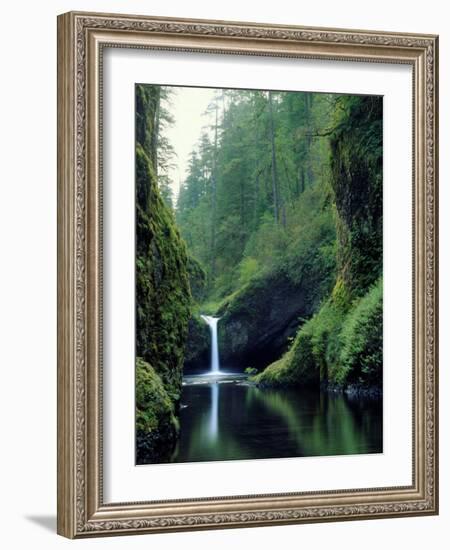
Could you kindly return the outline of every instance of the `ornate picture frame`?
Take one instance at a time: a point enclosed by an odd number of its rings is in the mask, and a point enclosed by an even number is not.
[[[71,12],[58,16],[58,533],[69,538],[158,532],[425,515],[438,514],[438,211],[438,36],[428,35],[314,28],[246,23]],[[412,331],[412,483],[406,486],[291,492],[244,495],[155,500],[150,493],[146,502],[103,502],[103,339],[102,188],[103,184],[102,121],[103,52],[105,48],[137,48],[149,51],[156,50],[224,54],[379,63],[403,64],[412,67],[412,126],[413,130],[412,175],[413,326]]]

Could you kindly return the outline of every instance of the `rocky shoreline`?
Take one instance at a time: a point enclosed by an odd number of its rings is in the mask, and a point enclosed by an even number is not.
[[[358,398],[381,399],[383,395],[382,387],[374,386],[365,386],[361,384],[351,384],[347,386],[343,386],[322,382],[320,385],[319,391],[331,394],[345,394],[347,397],[356,399]],[[284,387],[286,388],[293,387],[291,384],[283,383],[285,384],[271,384],[267,382],[256,382],[250,377],[246,382],[259,388],[264,389]]]

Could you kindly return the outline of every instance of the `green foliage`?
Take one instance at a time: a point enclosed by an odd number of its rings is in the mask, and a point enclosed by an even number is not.
[[[286,252],[286,248],[288,244],[288,235],[284,228],[274,222],[273,213],[267,212],[262,216],[259,227],[250,235],[243,253],[243,258],[240,263],[240,268],[245,261],[250,257],[259,268],[259,272],[263,271],[266,272],[276,269],[282,261]],[[256,275],[256,269],[252,275]],[[251,278],[249,277],[246,282]]]
[[[222,300],[211,300],[211,299],[206,302],[203,302],[197,309],[201,308],[201,312],[202,314],[211,315],[215,316],[217,312],[221,308]]]
[[[333,386],[344,388],[352,384],[369,387],[382,387],[382,357],[383,353],[382,338],[383,333],[382,278],[363,297],[350,304],[342,298],[343,281],[338,281],[329,300],[325,302],[317,314],[302,325],[289,351],[279,360],[272,364],[253,379],[258,383],[264,385],[307,385],[325,382]]]
[[[298,333],[292,346],[289,350],[282,358],[268,366],[264,371],[253,378],[254,383],[264,386],[310,386],[319,384],[319,374],[317,366],[315,362],[313,353],[312,330],[312,325],[306,323]]]
[[[187,342],[185,348],[185,357],[184,366],[185,372],[192,367],[205,367],[209,364],[210,350],[210,331],[204,320],[195,311],[189,321]]]
[[[188,177],[182,186],[177,204],[176,217],[182,234],[191,252],[199,261],[207,273],[208,285],[207,300],[219,301],[244,286],[254,278],[283,268],[294,278],[299,276],[299,267],[308,251],[320,241],[318,253],[332,271],[335,262],[333,244],[335,237],[329,186],[327,182],[329,171],[329,139],[313,139],[312,134],[314,127],[324,128],[330,123],[333,112],[331,96],[323,94],[299,93],[285,93],[254,91],[224,90],[217,93],[210,110],[219,114],[217,124],[212,126],[213,134],[218,136],[218,143],[205,132],[191,158]],[[276,184],[277,216],[274,215],[275,186]],[[318,269],[324,268],[319,258]]]
[[[291,272],[281,267],[276,270],[265,272],[251,278],[247,284],[224,300],[216,312],[221,318],[218,332],[221,357],[225,362],[262,367],[277,359],[286,350],[290,338],[304,319],[309,317],[317,310],[324,295],[330,292],[333,279],[333,271],[323,271],[319,269],[304,269],[300,277],[293,277]],[[303,258],[304,264],[312,266],[320,258],[315,247],[311,247],[308,255]]]
[[[339,366],[334,374],[334,378],[338,384],[342,385],[354,383],[369,386],[381,386],[382,380],[383,352],[383,286],[381,278],[364,297],[358,300],[346,318],[339,336],[340,342]]]
[[[167,460],[174,446],[179,429],[179,424],[175,413],[174,404],[167,392],[160,378],[150,364],[138,357],[136,361],[136,442],[140,460],[146,462],[158,462],[162,460]]]
[[[322,305],[317,314],[301,326],[291,348],[281,359],[275,362],[255,378],[258,383],[275,385],[294,384],[325,383],[342,387],[352,384],[381,387],[382,379],[382,253],[382,100],[378,97],[341,96],[336,99],[331,134],[331,186],[337,236],[337,241],[334,253],[337,260],[337,278],[331,295]],[[324,253],[333,256],[333,248],[328,244]],[[310,249],[311,243],[306,238],[306,248]]]
[[[259,271],[259,265],[258,260],[252,257],[246,257],[239,263],[239,284],[241,287],[246,285],[252,278],[254,278]]]
[[[178,423],[174,413],[174,406],[160,378],[150,364],[138,357],[136,361],[136,426],[138,430],[147,433],[160,431],[161,425],[165,423],[166,427],[172,426],[175,431]]]
[[[256,375],[258,371],[257,370],[256,368],[252,367],[247,367],[246,369],[245,367],[244,373],[250,376]]]
[[[187,266],[188,276],[191,294],[193,298],[196,302],[200,302],[204,300],[206,289],[206,275],[205,271],[200,263],[192,255],[188,255],[188,261]]]
[[[317,385],[326,377],[327,367],[327,362],[333,350],[328,348],[331,342],[336,341],[336,336],[342,316],[340,309],[332,300],[328,300],[315,315],[301,326],[288,352],[278,361],[269,366],[256,378],[256,383],[275,386],[280,385]]]
[[[240,272],[239,287],[221,301],[215,312],[223,317],[219,327],[220,348],[223,359],[257,362],[259,367],[266,365],[272,360],[272,356],[286,349],[289,337],[293,336],[295,329],[301,322],[295,319],[309,317],[317,310],[325,296],[331,291],[335,276],[335,234],[332,213],[325,194],[317,182],[303,192],[302,197],[297,199],[293,208],[297,207],[297,217],[286,229],[276,225],[268,214],[258,230],[253,233],[247,244],[244,258],[238,265]],[[250,342],[255,351],[239,358],[238,354],[249,348]],[[270,335],[270,331],[278,336]]]
[[[332,302],[339,308],[344,311],[348,309],[351,301],[351,295],[342,277],[338,276],[331,295]]]

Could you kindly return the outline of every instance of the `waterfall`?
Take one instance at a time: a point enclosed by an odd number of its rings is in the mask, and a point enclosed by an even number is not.
[[[211,373],[214,374],[219,373],[219,354],[218,350],[217,329],[217,324],[220,318],[205,315],[201,315],[204,321],[209,325],[211,333]]]

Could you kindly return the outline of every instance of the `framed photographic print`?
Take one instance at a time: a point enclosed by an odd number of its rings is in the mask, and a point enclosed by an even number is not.
[[[58,17],[58,533],[71,538],[139,533],[436,514],[438,510],[437,325],[437,98],[437,36],[71,12]]]

